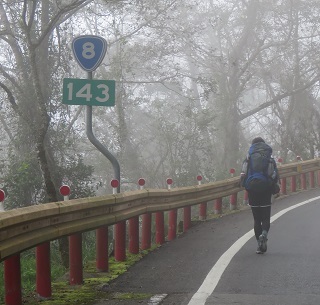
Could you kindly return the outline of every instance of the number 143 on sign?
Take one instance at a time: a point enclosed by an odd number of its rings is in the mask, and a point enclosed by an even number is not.
[[[80,105],[103,106],[115,106],[115,80],[101,80],[79,79],[65,78],[63,81],[63,104],[74,105]]]

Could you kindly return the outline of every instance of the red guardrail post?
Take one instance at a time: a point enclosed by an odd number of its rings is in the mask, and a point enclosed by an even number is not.
[[[243,202],[244,205],[248,205],[248,193],[245,189],[243,195],[244,195]],[[241,178],[244,178],[245,174],[246,173],[242,173],[241,171]]]
[[[199,208],[199,220],[206,220],[207,212],[207,204],[205,201],[204,203],[200,203]],[[197,177],[198,185],[201,185],[202,177],[203,176],[199,175]]]
[[[146,213],[141,216],[142,220],[142,228],[141,245],[141,249],[143,250],[150,249],[151,247],[151,232],[152,214],[150,213]],[[141,184],[139,184],[141,190],[144,186],[144,181],[141,181]]]
[[[5,305],[22,305],[22,300],[21,271],[20,258],[20,254],[16,254],[8,258],[4,262],[4,277],[5,299]],[[4,211],[3,204],[5,197],[5,192],[0,188],[0,197],[1,211]]]
[[[108,272],[109,270],[109,256],[108,245],[109,247],[108,240],[108,226],[103,226],[105,227],[98,228],[96,231],[96,270],[99,272]]]
[[[69,284],[72,285],[79,285],[83,283],[83,273],[82,250],[82,235],[81,233],[77,233],[69,236]],[[63,195],[65,201],[69,200],[70,191],[70,187],[66,185],[64,185],[60,187],[60,191],[61,195]]]
[[[183,208],[183,231],[186,233],[191,226],[191,206],[188,206]],[[200,178],[199,177],[203,178],[200,176],[197,176],[197,178],[198,182]]]
[[[161,245],[165,243],[164,223],[164,212],[156,212],[155,215],[156,233],[156,244],[157,244]]]
[[[139,252],[139,216],[135,216],[135,217],[130,218],[128,222],[129,222],[129,252],[133,254],[138,254]],[[138,184],[140,188],[141,189],[145,184],[145,179],[141,178],[138,180]]]
[[[304,190],[308,189],[307,188],[306,183],[306,175],[305,173],[301,173],[300,178],[301,189]],[[296,157],[298,162],[302,161],[302,160],[301,156],[298,156]]]
[[[40,299],[45,299],[50,298],[52,293],[51,290],[51,274],[50,251],[50,242],[46,242],[36,247],[36,291]]]
[[[302,173],[301,176],[301,189],[305,190],[307,189],[306,174],[307,173]]]
[[[83,283],[83,274],[82,269],[83,271],[82,256],[82,234],[80,233],[75,233],[77,234],[70,235],[69,238],[69,284],[72,285],[79,285]]]
[[[214,214],[221,214],[222,212],[222,198],[217,198],[216,200],[215,198],[214,207]]]
[[[286,178],[282,178],[280,179],[281,181],[281,194],[285,195],[287,194],[286,183]]]
[[[248,200],[248,193],[245,189],[244,191],[244,195],[243,202],[244,205],[248,205],[249,201]]]
[[[183,224],[183,230],[184,232],[188,231],[188,230],[191,226],[191,206],[187,206],[189,207],[184,207],[183,212],[184,217]]]
[[[138,254],[139,252],[139,217],[133,217],[128,221],[129,223],[129,252],[133,254]]]
[[[115,260],[120,261],[124,261],[126,258],[126,222],[127,221],[123,220],[114,225],[114,254]],[[116,179],[111,180],[111,185],[113,189],[113,193],[115,194],[117,193],[117,189],[119,185],[119,181]]]
[[[152,217],[151,213],[146,213],[141,216],[142,218],[142,230],[141,245],[141,249],[144,250],[149,249],[151,246],[151,223]]]
[[[230,197],[230,210],[235,210],[237,207],[237,193],[233,194]],[[233,168],[231,168],[229,172],[230,172],[231,176],[232,177],[233,177],[235,173],[235,169]]]
[[[286,182],[287,184],[286,178],[281,178],[280,176],[280,185],[281,193],[282,195],[286,195],[287,193],[287,189],[286,189],[287,187]],[[281,167],[283,162],[283,159],[282,158],[278,158],[278,166]]]
[[[292,176],[291,179],[291,192],[296,192],[296,176]]]
[[[4,265],[5,295],[5,305],[21,305],[22,303],[21,282],[21,271],[20,258],[20,254],[16,254],[8,258],[4,261]]]
[[[155,217],[156,233],[156,244],[161,245],[165,243],[165,238],[164,221],[164,212],[160,211],[155,213]]]
[[[312,171],[309,173],[310,187],[311,188],[315,188],[315,175],[314,171]]]
[[[170,241],[176,238],[177,222],[177,209],[173,209],[169,211],[169,221],[168,236],[168,240]],[[165,181],[167,182],[168,190],[170,190],[173,183],[173,182],[172,178],[169,178]]]
[[[108,272],[109,270],[109,240],[108,236],[109,232],[108,226],[104,226],[97,229],[96,230],[96,270],[99,272]]]

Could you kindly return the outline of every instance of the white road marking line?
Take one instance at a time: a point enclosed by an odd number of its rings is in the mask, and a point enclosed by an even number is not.
[[[223,273],[236,253],[239,251],[250,238],[254,237],[254,230],[252,229],[236,241],[219,259],[210,271],[206,277],[204,281],[198,290],[193,296],[187,305],[204,305],[208,297],[212,294],[216,287]],[[294,209],[314,201],[320,199],[320,196],[307,200],[302,202],[285,209],[279,212],[271,217],[271,223],[288,212]]]
[[[155,296],[151,297],[148,303],[148,305],[156,305],[160,304],[160,302],[168,295],[166,294],[159,294],[157,295],[153,295]]]

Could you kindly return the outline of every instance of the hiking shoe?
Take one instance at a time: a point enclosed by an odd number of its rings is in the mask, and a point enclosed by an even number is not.
[[[260,246],[259,245],[256,251],[257,254],[263,254],[263,253]]]
[[[261,251],[264,253],[267,251],[267,238],[265,234],[261,234],[259,237],[259,239],[258,243]]]

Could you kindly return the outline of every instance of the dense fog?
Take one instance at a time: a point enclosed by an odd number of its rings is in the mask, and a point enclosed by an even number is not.
[[[136,189],[139,177],[145,178],[147,188],[166,188],[166,178],[171,177],[175,186],[195,185],[197,175],[203,175],[203,183],[228,178],[230,168],[235,168],[238,175],[252,137],[261,136],[274,148],[274,156],[288,162],[295,161],[297,154],[306,160],[317,156],[319,145],[319,27],[320,1],[258,0],[193,1],[189,0],[93,1],[76,0],[70,1],[24,1],[0,0],[0,70],[1,186],[8,193],[7,208],[19,207],[37,203],[61,200],[58,189],[63,183],[71,186],[73,197],[84,197],[111,193],[110,180],[114,178],[114,169],[111,163],[88,139],[86,132],[86,105],[67,105],[62,103],[63,78],[87,79],[88,75],[75,60],[72,50],[72,40],[80,35],[96,35],[107,40],[107,52],[101,64],[92,74],[94,80],[115,80],[115,106],[92,106],[92,128],[95,136],[120,164],[122,191]]]

